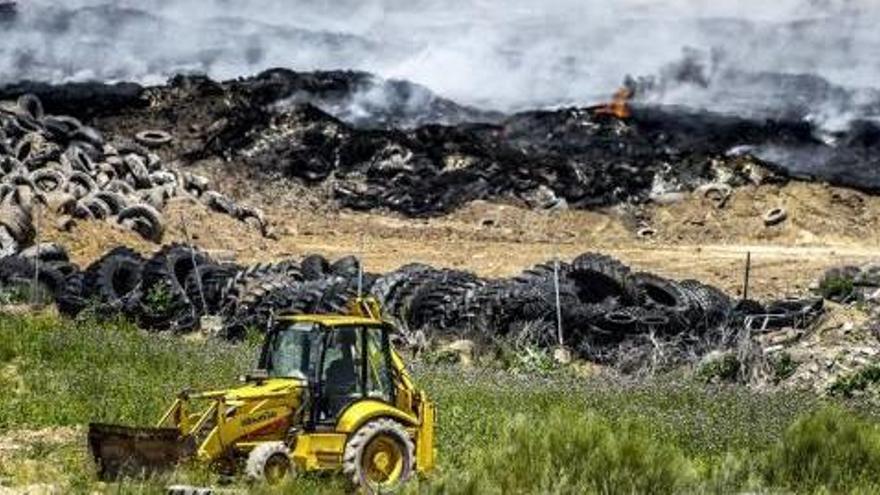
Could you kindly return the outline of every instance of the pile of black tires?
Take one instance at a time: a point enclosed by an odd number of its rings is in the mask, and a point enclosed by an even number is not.
[[[106,220],[134,230],[150,241],[161,242],[166,223],[161,213],[167,201],[173,196],[188,195],[199,199],[211,209],[232,215],[265,233],[267,228],[262,212],[257,209],[235,204],[230,198],[209,189],[209,181],[203,177],[166,167],[156,150],[172,141],[172,136],[162,131],[150,130],[137,133],[134,139],[108,141],[95,129],[70,116],[47,115],[38,97],[26,94],[14,102],[0,102],[0,255],[10,255],[32,244],[35,232],[32,218],[34,207],[38,205],[59,214],[58,228],[67,229],[77,220]]]
[[[387,317],[394,319],[406,330],[482,339],[503,338],[540,347],[553,347],[562,339],[565,345],[589,356],[598,356],[593,351],[620,343],[636,335],[687,337],[697,343],[730,324],[737,315],[733,301],[720,290],[693,280],[677,282],[647,273],[635,273],[614,258],[594,253],[584,253],[569,262],[539,264],[512,278],[490,280],[462,271],[411,263],[386,274],[360,273],[358,259],[350,255],[332,262],[319,255],[246,266],[215,261],[206,252],[183,244],[165,245],[149,258],[125,247],[114,248],[83,269],[69,262],[62,247],[44,244],[0,260],[0,285],[40,283],[40,291],[52,296],[62,314],[128,315],[147,329],[182,332],[197,329],[204,314],[221,317],[223,338],[239,339],[250,329],[264,329],[272,315],[282,312],[319,313],[344,311],[348,300],[360,292],[377,297]]]
[[[593,361],[615,363],[644,351],[663,347],[681,357],[692,357],[735,343],[736,334],[746,325],[758,330],[807,325],[821,310],[821,300],[783,300],[762,305],[754,301],[734,301],[718,289],[694,280],[675,281],[645,272],[634,272],[613,257],[587,252],[568,262],[538,264],[509,279],[486,279],[465,271],[410,264],[384,274],[361,273],[358,259],[350,255],[331,262],[320,254],[246,266],[214,260],[208,253],[188,245],[170,243],[147,258],[126,247],[114,248],[83,269],[70,262],[64,248],[54,244],[42,244],[0,260],[0,301],[14,288],[25,288],[28,294],[56,304],[60,312],[71,317],[126,315],[148,330],[186,332],[197,329],[207,316],[214,316],[211,332],[233,341],[243,338],[249,330],[264,331],[273,315],[281,313],[332,313],[345,311],[347,302],[359,293],[372,295],[381,303],[385,317],[395,320],[410,338],[419,334],[486,341],[500,340],[518,345],[550,349],[560,344]]]

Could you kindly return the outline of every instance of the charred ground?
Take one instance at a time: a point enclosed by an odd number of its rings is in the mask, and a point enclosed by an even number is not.
[[[4,88],[0,96],[11,97],[30,91],[42,98],[47,110],[93,120],[95,125],[112,136],[151,126],[171,132],[177,140],[168,153],[188,164],[219,157],[232,168],[258,178],[292,177],[307,185],[321,185],[339,205],[357,210],[386,209],[412,216],[429,216],[447,213],[474,199],[511,199],[531,207],[566,206],[577,209],[644,201],[669,192],[690,191],[704,183],[722,180],[736,187],[755,180],[751,169],[760,168],[769,171],[759,182],[783,182],[792,177],[826,182],[874,192],[880,185],[874,162],[880,134],[874,123],[856,122],[848,131],[829,136],[805,120],[753,120],[673,107],[635,106],[627,119],[597,112],[595,108],[571,108],[504,115],[464,107],[431,94],[425,88],[400,81],[387,82],[359,72],[300,73],[277,68],[246,79],[218,82],[197,76],[175,77],[167,86],[144,88],[131,84],[75,84],[52,86],[25,83]],[[364,104],[362,94],[382,93],[383,99]]]

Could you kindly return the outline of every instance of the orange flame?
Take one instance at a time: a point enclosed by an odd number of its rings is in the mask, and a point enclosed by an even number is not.
[[[630,117],[632,113],[628,103],[634,94],[633,89],[626,87],[622,87],[616,91],[611,102],[598,106],[594,111],[595,114],[604,115],[612,115],[620,119],[625,119]]]

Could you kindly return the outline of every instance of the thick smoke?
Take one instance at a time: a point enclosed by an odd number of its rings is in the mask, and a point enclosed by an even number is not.
[[[356,69],[374,72],[384,77],[411,80],[460,103],[504,111],[563,105],[585,105],[605,100],[630,75],[642,101],[687,105],[729,113],[763,116],[794,116],[811,119],[831,131],[856,118],[871,118],[880,113],[875,86],[880,74],[880,8],[867,0],[778,0],[771,2],[664,0],[509,0],[450,0],[443,2],[420,0],[199,0],[67,0],[20,0],[17,20],[0,24],[0,84],[26,79],[53,81],[99,79],[158,83],[177,72],[202,72],[219,79],[242,76],[277,65],[298,70]]]

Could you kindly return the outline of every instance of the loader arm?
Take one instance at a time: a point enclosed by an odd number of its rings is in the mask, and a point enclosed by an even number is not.
[[[228,456],[232,450],[242,448],[255,441],[274,441],[285,440],[295,419],[303,410],[301,395],[304,386],[301,381],[290,379],[268,379],[254,383],[248,383],[236,389],[180,393],[153,428],[129,427],[120,425],[90,424],[88,437],[90,449],[99,469],[99,476],[103,479],[117,478],[122,475],[138,475],[170,468],[190,458],[209,463]],[[191,407],[194,401],[207,402],[206,406],[197,410]]]

